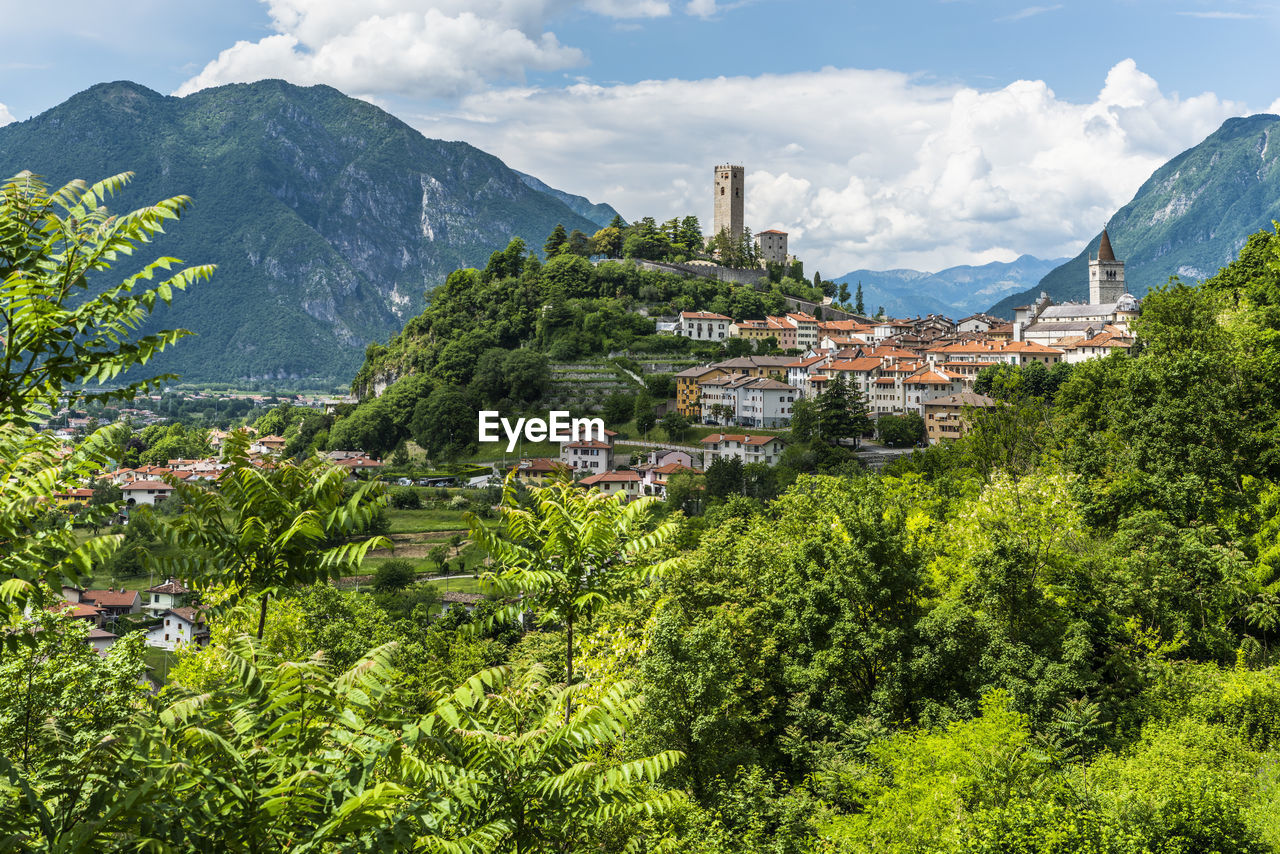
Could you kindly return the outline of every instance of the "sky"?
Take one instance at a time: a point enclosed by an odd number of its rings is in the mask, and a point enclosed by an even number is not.
[[[33,4],[4,0],[6,43],[0,62],[0,124],[30,118],[97,82],[127,79],[179,97],[212,85],[277,77],[302,85],[327,84],[381,106],[431,137],[466,141],[561,189],[611,204],[627,218],[697,215],[710,230],[712,167],[725,162],[746,165],[746,220],[751,229],[782,228],[807,269],[831,278],[856,268],[936,270],[953,265],[1011,260],[1024,253],[1050,258],[1076,254],[1161,163],[1197,143],[1232,116],[1280,111],[1275,46],[1280,43],[1280,0],[1125,0],[1069,2],[1010,0],[423,0],[127,0]]]

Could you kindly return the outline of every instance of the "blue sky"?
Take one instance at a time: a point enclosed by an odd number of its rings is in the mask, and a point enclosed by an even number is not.
[[[300,84],[326,83],[385,107],[431,136],[468,141],[555,185],[614,205],[628,217],[709,214],[711,166],[728,159],[748,166],[748,220],[753,227],[787,229],[794,249],[831,276],[856,267],[910,266],[922,269],[1011,258],[1023,252],[1051,256],[1074,253],[1160,163],[1203,138],[1229,116],[1280,109],[1274,45],[1280,44],[1280,5],[1246,0],[1028,3],[981,0],[865,2],[666,0],[225,0],[215,3],[127,0],[103,4],[76,1],[6,10],[6,49],[0,68],[0,122],[32,116],[96,82],[127,78],[168,94],[276,75]]]

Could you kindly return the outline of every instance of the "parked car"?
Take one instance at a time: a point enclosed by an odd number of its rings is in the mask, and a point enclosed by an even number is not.
[[[412,486],[413,484],[412,480],[406,477],[402,477],[398,479],[397,484],[400,486]]]

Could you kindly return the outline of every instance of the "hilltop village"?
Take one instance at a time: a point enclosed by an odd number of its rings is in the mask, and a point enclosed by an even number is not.
[[[999,405],[993,397],[980,392],[980,377],[1007,366],[1023,369],[1034,366],[1051,376],[1056,368],[1129,351],[1134,342],[1130,323],[1140,315],[1140,301],[1126,290],[1124,261],[1117,258],[1105,229],[1098,254],[1088,262],[1088,302],[1056,304],[1044,293],[1031,305],[1018,307],[1012,322],[981,313],[954,320],[940,315],[910,318],[871,317],[854,313],[829,298],[802,309],[750,320],[708,311],[684,311],[673,317],[655,317],[657,333],[735,348],[744,355],[689,367],[674,374],[674,397],[659,408],[680,415],[691,424],[723,428],[703,438],[697,447],[665,447],[636,465],[620,464],[613,430],[603,440],[564,443],[558,458],[521,459],[514,470],[522,477],[539,480],[562,468],[582,477],[581,484],[630,495],[664,495],[665,479],[680,469],[699,473],[718,459],[774,465],[781,457],[798,403],[817,400],[835,384],[864,408],[869,420],[867,437],[879,435],[882,421],[906,418],[918,433],[917,444],[934,444],[964,435],[974,411]],[[714,232],[724,245],[751,233],[744,227],[744,167],[720,164],[714,172]],[[788,251],[788,233],[774,229],[753,235],[760,267],[796,263]],[[702,262],[712,276],[733,272]]]

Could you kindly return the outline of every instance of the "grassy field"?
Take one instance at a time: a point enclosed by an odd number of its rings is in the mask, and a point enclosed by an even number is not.
[[[395,534],[465,531],[469,528],[462,511],[448,510],[411,510],[387,509],[387,516],[390,523],[390,533]]]
[[[147,666],[151,668],[151,673],[160,684],[167,683],[170,668],[177,662],[177,656],[172,652],[154,647],[144,647],[144,660]]]

